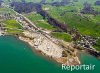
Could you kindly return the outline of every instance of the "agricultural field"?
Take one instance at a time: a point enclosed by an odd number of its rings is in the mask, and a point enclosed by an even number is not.
[[[4,7],[0,7],[0,13],[8,13],[15,14],[15,12],[9,8]]]
[[[23,32],[21,31],[23,30],[19,30],[22,28],[19,23],[15,20],[11,19],[5,19],[0,22],[5,24],[4,27],[5,27],[7,32],[11,34],[15,34]],[[3,15],[5,17],[6,14],[10,14],[10,15],[6,17],[10,18],[8,17],[12,17],[16,14],[15,13],[12,9],[5,7],[0,7],[0,15]]]
[[[44,5],[43,7],[44,11],[46,9],[48,9],[47,12],[58,21],[62,22],[63,23],[64,23],[72,28],[76,28],[82,35],[85,35],[95,37],[100,37],[100,14],[96,15],[90,14],[83,14],[79,12],[82,10],[84,1],[83,0],[79,0],[79,2],[73,2],[73,5],[60,6],[56,7],[58,6]],[[100,6],[98,6],[94,5],[94,1],[96,0],[88,0],[87,2],[91,4],[94,10],[100,12]],[[96,47],[97,50],[100,50],[100,42],[99,42],[100,40],[98,40],[97,45],[93,46]]]
[[[34,12],[27,14],[23,14],[32,21],[38,28],[42,28],[43,29],[53,31],[58,29],[52,26],[53,25],[48,24],[46,20],[44,20],[42,16],[36,13],[32,13]],[[70,35],[65,33],[55,32],[51,32],[51,34],[50,34],[52,37],[57,38],[61,40],[68,41],[66,42],[71,42],[72,39]]]
[[[98,40],[96,45],[94,45],[94,49],[95,48],[100,51],[100,39]]]
[[[51,35],[55,38],[57,38],[63,40],[67,42],[71,42],[72,40],[71,36],[69,34],[62,32],[63,33],[57,32],[52,32]]]
[[[49,3],[56,2],[58,2],[58,4],[63,0],[45,0],[47,1],[45,2],[49,4],[43,4],[42,5],[43,10],[47,11],[49,15],[58,21],[67,25],[71,28],[73,28],[77,29],[80,33],[80,34],[93,37],[94,38],[100,37],[100,7],[99,5],[95,5],[96,0],[69,0],[71,1],[67,4],[65,5],[55,6],[57,5],[53,6],[53,5]],[[27,5],[25,9],[22,7],[23,9],[22,14],[24,15],[30,20],[39,28],[46,30],[48,30],[52,31],[51,34],[53,37],[64,40],[64,41],[71,42],[72,40],[71,35],[67,34],[66,35],[63,31],[62,33],[60,32],[52,32],[59,29],[57,28],[56,28],[48,23],[47,20],[48,19],[43,19],[43,18],[40,14],[36,13],[37,12],[33,10],[33,13],[32,11],[28,11],[30,12],[28,14],[27,10],[28,12]],[[38,1],[38,3],[42,1],[43,0],[24,0],[27,2],[32,2],[37,3]],[[100,50],[99,47],[100,49],[100,44],[99,42],[100,40],[98,40],[96,45],[93,46],[98,50]],[[25,1],[23,0],[17,0],[15,1],[20,2]],[[21,9],[19,5],[19,9],[18,8],[15,8],[19,10],[18,11],[22,11],[20,9]],[[0,11],[1,11],[5,10],[6,12],[6,10],[7,9],[1,9]],[[90,8],[90,13],[87,8]],[[5,0],[6,2],[9,0]],[[30,6],[28,7],[30,7],[32,6],[29,4]],[[28,9],[30,10],[31,10],[31,8]],[[86,8],[87,10],[87,11],[85,10]],[[9,10],[7,10],[7,11],[11,11]],[[23,12],[25,12],[26,10],[26,13]],[[14,0],[10,0],[12,1]],[[16,7],[18,7],[17,5]],[[9,21],[8,23],[10,23]],[[87,13],[84,13],[85,12]]]
[[[48,24],[46,20],[44,20],[42,16],[36,13],[32,12],[33,13],[25,14],[25,16],[31,20],[36,26],[43,29],[52,30],[52,31],[56,29],[56,27],[55,29],[52,25]]]
[[[2,22],[5,24],[5,28],[6,28],[8,33],[13,34],[17,34],[22,32],[22,28],[20,24],[15,20],[6,20]]]
[[[65,10],[68,11],[75,9],[74,7],[69,7],[69,9],[65,9],[66,7],[67,6],[59,8],[57,7],[53,7],[49,9],[51,10],[48,10],[49,14],[51,14],[51,16],[52,16],[59,21],[63,23],[66,23],[68,26],[73,27],[79,30],[81,34],[85,35],[96,36],[100,36],[100,30],[99,32],[100,27],[98,23],[99,23],[100,17],[100,15],[96,16],[90,15],[91,14],[87,15],[82,15],[84,14],[80,15],[77,10],[77,8],[75,12],[68,12],[64,13]]]

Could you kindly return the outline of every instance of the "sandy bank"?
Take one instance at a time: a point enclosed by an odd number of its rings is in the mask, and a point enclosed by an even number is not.
[[[58,45],[51,41],[53,40],[49,39],[41,34],[37,33],[33,33],[29,32],[25,31],[27,32],[24,32],[24,36],[19,36],[19,39],[23,41],[28,43],[30,46],[35,48],[35,50],[40,51],[44,54],[43,55],[47,56],[51,58],[52,58],[58,62],[62,64],[71,65],[73,65],[80,64],[79,57],[78,59],[77,55],[72,56],[68,56],[64,57],[63,54],[64,49],[63,48],[62,46]]]

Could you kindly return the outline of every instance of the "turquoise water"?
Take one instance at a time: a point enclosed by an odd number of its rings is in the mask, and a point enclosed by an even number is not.
[[[72,71],[74,72],[69,71],[65,71],[61,69],[61,67],[54,63],[50,61],[49,61],[43,57],[42,57],[38,55],[33,52],[32,53],[31,47],[30,47],[25,43],[11,36],[1,36],[0,39],[0,73],[85,73],[83,72],[90,73],[98,73],[96,72],[100,71],[100,61],[93,57],[87,54],[81,54],[80,59],[83,64],[95,64],[96,66],[94,71]]]

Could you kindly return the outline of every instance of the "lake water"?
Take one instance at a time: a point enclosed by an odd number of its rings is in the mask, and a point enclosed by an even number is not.
[[[46,59],[45,58],[38,55],[34,53],[31,49],[31,47],[25,43],[19,40],[14,37],[10,36],[0,36],[0,73],[82,73],[86,72],[87,73],[98,73],[99,70],[100,72],[100,60],[99,60],[94,57],[87,54],[82,53],[80,56],[80,61],[81,59],[82,64],[92,64],[96,65],[95,70],[91,71],[72,71],[72,72],[70,71],[62,70],[61,66],[59,66],[53,62]]]

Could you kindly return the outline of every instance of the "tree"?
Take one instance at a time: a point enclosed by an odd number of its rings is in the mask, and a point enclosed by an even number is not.
[[[39,3],[43,4],[47,1],[45,0],[41,0],[41,2]]]
[[[0,1],[0,7],[3,1],[1,0]]]
[[[22,12],[27,13],[31,12],[35,9],[35,5],[37,5],[31,2],[28,3],[24,2],[13,2],[9,5],[11,5],[11,7],[13,7],[15,11],[17,11],[19,13],[24,13]]]
[[[74,2],[78,2],[78,0],[73,0]]]
[[[89,11],[93,10],[94,9],[90,6],[92,5],[86,2],[84,4],[84,10]]]
[[[62,0],[61,3],[64,4],[69,4],[70,0]]]
[[[95,4],[96,5],[100,5],[100,1],[96,1]]]
[[[84,3],[84,7],[81,12],[82,13],[86,14],[87,13],[92,13],[93,15],[94,12],[93,7],[91,6],[92,5],[86,2]]]
[[[27,1],[24,0],[20,0],[24,3]]]

